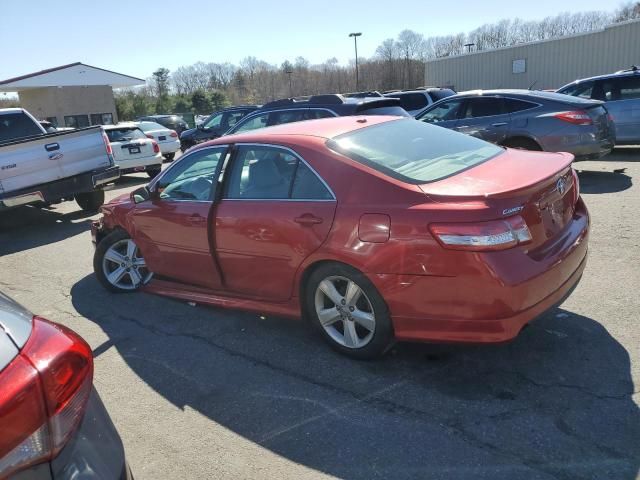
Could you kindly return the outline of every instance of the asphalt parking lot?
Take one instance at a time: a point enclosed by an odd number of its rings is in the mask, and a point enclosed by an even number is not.
[[[304,322],[262,317],[249,313],[196,306],[147,294],[113,295],[102,288],[93,276],[89,218],[71,202],[43,210],[28,207],[0,214],[0,288],[33,311],[75,329],[91,344],[96,360],[95,384],[120,432],[136,479],[272,478],[297,479],[337,477],[347,479],[636,479],[640,468],[640,336],[637,324],[640,316],[640,149],[624,148],[601,161],[579,163],[582,192],[593,218],[589,262],[581,284],[562,306],[531,325],[512,343],[496,346],[398,345],[385,359],[375,362],[357,362],[333,353]],[[145,175],[129,175],[107,193],[110,199],[147,182]]]

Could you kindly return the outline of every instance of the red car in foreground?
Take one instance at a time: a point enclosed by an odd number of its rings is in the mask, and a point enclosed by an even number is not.
[[[529,322],[563,300],[578,282],[586,263],[589,216],[581,197],[571,154],[507,150],[484,141],[412,119],[376,116],[311,120],[220,138],[191,150],[148,185],[103,207],[103,218],[92,226],[96,249],[93,267],[99,280],[114,293],[140,289],[199,303],[292,317],[309,317],[333,348],[354,357],[365,358],[382,354],[394,340],[461,342],[502,342],[513,338]]]

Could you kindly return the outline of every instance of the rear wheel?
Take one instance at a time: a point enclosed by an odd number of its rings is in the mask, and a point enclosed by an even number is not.
[[[95,252],[93,262],[94,271],[101,284],[110,291],[120,293],[135,291],[151,279],[152,273],[147,268],[146,263],[138,247],[124,230],[116,230],[105,237],[98,245]]]
[[[535,151],[542,151],[541,147],[538,143],[533,140],[525,138],[516,138],[512,139],[507,139],[502,145],[508,148]]]
[[[167,153],[169,154],[165,154],[164,157],[167,162],[169,162],[173,161],[175,157],[175,153]]]
[[[148,175],[151,179],[155,178],[161,171],[161,166],[156,166],[152,167],[149,167],[146,171]]]
[[[386,304],[381,296],[365,275],[353,268],[346,265],[336,263],[324,265],[315,270],[309,278],[305,294],[306,310],[312,316],[313,322],[328,343],[339,352],[357,359],[369,359],[381,356],[393,342],[393,328]]]
[[[104,204],[105,196],[103,189],[98,189],[91,192],[82,193],[75,195],[75,199],[77,203],[83,211],[91,212],[95,212]]]

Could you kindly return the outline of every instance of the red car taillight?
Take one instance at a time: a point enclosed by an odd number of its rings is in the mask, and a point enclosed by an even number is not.
[[[530,242],[532,238],[529,230],[522,216],[517,215],[501,220],[473,223],[431,224],[429,227],[432,233],[442,246],[449,249],[475,251],[489,251],[506,249]]]
[[[173,131],[171,131],[170,136],[170,137],[175,138],[179,137],[178,136],[177,132]]]
[[[574,184],[574,205],[576,204],[580,196],[580,191],[579,178],[577,172],[574,168],[571,168],[571,171]]]
[[[107,154],[111,156],[113,153],[111,145],[109,140],[108,137],[104,131],[103,130],[102,134],[106,149]]]
[[[153,148],[154,153],[158,153],[160,152],[160,148],[158,144],[154,141],[152,142]]]
[[[0,374],[0,455],[0,478],[4,478],[13,472],[54,458],[65,445],[83,417],[92,387],[93,371],[92,350],[76,333],[35,316],[31,335],[20,354]]]
[[[146,134],[146,137],[150,139],[154,139],[155,138],[154,136],[150,134]]]
[[[582,110],[577,110],[575,111],[568,111],[559,113],[553,116],[560,120],[570,123],[578,125],[592,125],[593,121],[586,111]]]

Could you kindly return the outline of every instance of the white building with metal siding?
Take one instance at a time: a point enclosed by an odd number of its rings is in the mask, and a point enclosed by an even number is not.
[[[425,75],[425,85],[450,86],[459,91],[475,89],[506,88],[528,88],[533,85],[534,89],[556,89],[576,79],[610,73],[627,68],[634,64],[640,66],[640,20],[632,20],[587,33],[555,39],[528,43],[510,47],[470,53],[453,57],[441,58],[426,62]]]

